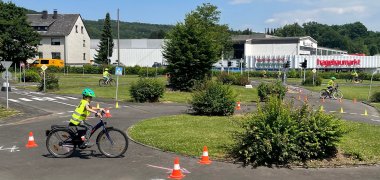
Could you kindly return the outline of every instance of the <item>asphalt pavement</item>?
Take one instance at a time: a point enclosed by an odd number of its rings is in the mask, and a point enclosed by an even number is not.
[[[79,101],[80,96],[61,95],[38,93],[17,89],[10,92],[10,107],[21,110],[25,113],[0,122],[0,179],[44,179],[48,180],[55,179],[113,179],[167,179],[168,175],[173,166],[174,157],[180,157],[180,166],[186,176],[185,179],[290,179],[380,179],[380,167],[376,166],[365,167],[314,169],[304,169],[270,168],[262,167],[254,169],[250,168],[242,168],[239,164],[235,164],[215,161],[210,165],[199,165],[196,158],[181,156],[143,146],[130,141],[128,150],[123,158],[106,158],[101,155],[95,146],[89,150],[80,151],[70,158],[60,159],[51,157],[45,147],[45,130],[49,129],[52,124],[66,124],[72,112]],[[186,104],[160,103],[149,104],[120,103],[118,109],[111,109],[112,118],[107,120],[110,125],[123,130],[127,130],[132,125],[141,120],[160,116],[186,113],[188,108]],[[34,133],[34,138],[39,147],[30,149],[25,148],[30,130]],[[115,107],[112,101],[102,100],[91,104],[99,103],[101,107]],[[0,91],[0,103],[5,104],[5,93]],[[363,116],[357,116],[362,117],[364,122],[376,123]],[[88,121],[93,124],[97,124],[97,119],[93,118]],[[337,109],[333,106],[326,105],[326,109]],[[368,113],[372,115],[372,110],[368,108]],[[209,150],[212,161],[212,150]],[[245,108],[244,103],[241,108]],[[346,110],[349,111],[349,105]]]

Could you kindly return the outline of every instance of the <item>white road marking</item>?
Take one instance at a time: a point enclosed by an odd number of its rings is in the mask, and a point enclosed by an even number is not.
[[[55,98],[63,100],[67,100],[67,98],[61,97],[55,97]]]
[[[67,96],[65,96],[65,98],[74,99],[74,100],[77,99],[78,99],[78,98]]]
[[[11,99],[7,99],[10,101],[18,103],[21,102],[19,100]]]
[[[26,98],[19,98],[20,100],[27,101],[27,102],[34,101]]]
[[[357,115],[357,113],[349,113],[352,115]]]
[[[370,119],[373,121],[380,122],[380,120]]]
[[[52,101],[50,102],[55,102],[56,103],[65,105],[75,107],[77,107],[77,105],[74,105],[70,104],[57,101]]]
[[[55,101],[56,99],[48,97],[44,97],[43,99],[50,101]]]
[[[373,115],[371,116],[379,118],[379,116]]]
[[[39,92],[29,92],[33,94],[44,95],[43,93]]]
[[[20,151],[18,147],[17,146],[13,146],[10,148],[4,148],[4,146],[0,146],[0,151],[7,151],[11,152]]]
[[[68,111],[66,112],[72,113],[75,111]]]
[[[44,101],[44,99],[43,98],[35,97],[34,98],[30,98],[38,101]]]
[[[61,113],[56,113],[60,115],[64,114],[64,112],[63,112],[59,112]]]
[[[328,111],[331,112],[337,112],[335,111]]]

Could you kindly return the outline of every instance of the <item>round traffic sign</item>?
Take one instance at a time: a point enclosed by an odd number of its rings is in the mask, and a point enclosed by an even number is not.
[[[316,69],[313,69],[312,72],[315,73],[316,73]]]
[[[8,72],[8,79],[11,79],[12,77],[12,73],[9,72],[9,71],[6,71],[2,73],[2,79],[6,80],[7,78],[7,72]]]

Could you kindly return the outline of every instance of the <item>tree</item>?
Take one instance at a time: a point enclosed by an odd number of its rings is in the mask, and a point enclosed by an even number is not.
[[[37,47],[40,41],[40,36],[30,25],[27,21],[25,9],[17,6],[11,2],[7,3],[0,1],[0,55],[4,60],[11,61],[15,63],[24,62],[29,58],[35,57],[37,53]]]
[[[275,35],[283,37],[294,37],[305,36],[306,34],[302,26],[301,26],[297,23],[296,23],[289,25],[285,25],[285,26],[277,30]],[[269,28],[268,31],[269,33]]]
[[[95,62],[99,64],[108,64],[108,57],[111,57],[113,52],[114,43],[113,42],[112,31],[111,29],[110,16],[108,12],[104,21],[104,24],[99,45],[97,46],[99,47],[97,51],[98,53],[95,57]]]
[[[166,35],[166,33],[162,30],[161,29],[157,31],[154,31],[150,34],[149,39],[164,39]]]
[[[371,56],[378,54],[379,52],[378,48],[375,44],[371,44],[369,47],[369,51],[370,55],[373,55]]]
[[[220,11],[218,11],[216,6],[207,3],[197,7],[195,10],[186,15],[184,23],[177,23],[173,29],[168,34],[168,40],[165,42],[163,54],[168,63],[167,71],[170,73],[170,86],[174,89],[187,91],[192,90],[195,82],[204,80],[210,72],[213,64],[219,60],[222,54],[228,54],[226,52],[231,50],[230,36],[227,25],[222,25],[218,24],[220,17]]]

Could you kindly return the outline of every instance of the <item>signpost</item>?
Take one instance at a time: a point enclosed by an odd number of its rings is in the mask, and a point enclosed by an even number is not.
[[[6,100],[7,110],[9,107],[8,101],[9,95],[8,93],[9,89],[9,74],[10,74],[8,70],[12,63],[12,61],[1,61],[2,66],[6,69],[6,88],[5,86],[6,90]]]
[[[116,87],[116,99],[115,97],[117,103],[118,99],[118,82],[119,76],[122,76],[123,72],[123,67],[116,67],[115,70],[115,75],[117,76]]]
[[[316,72],[317,72],[315,68],[312,70],[313,74],[313,87],[315,84],[315,78]]]
[[[42,65],[41,68],[43,71],[44,85],[44,92],[46,92],[46,82],[45,71],[48,67],[46,65]]]

